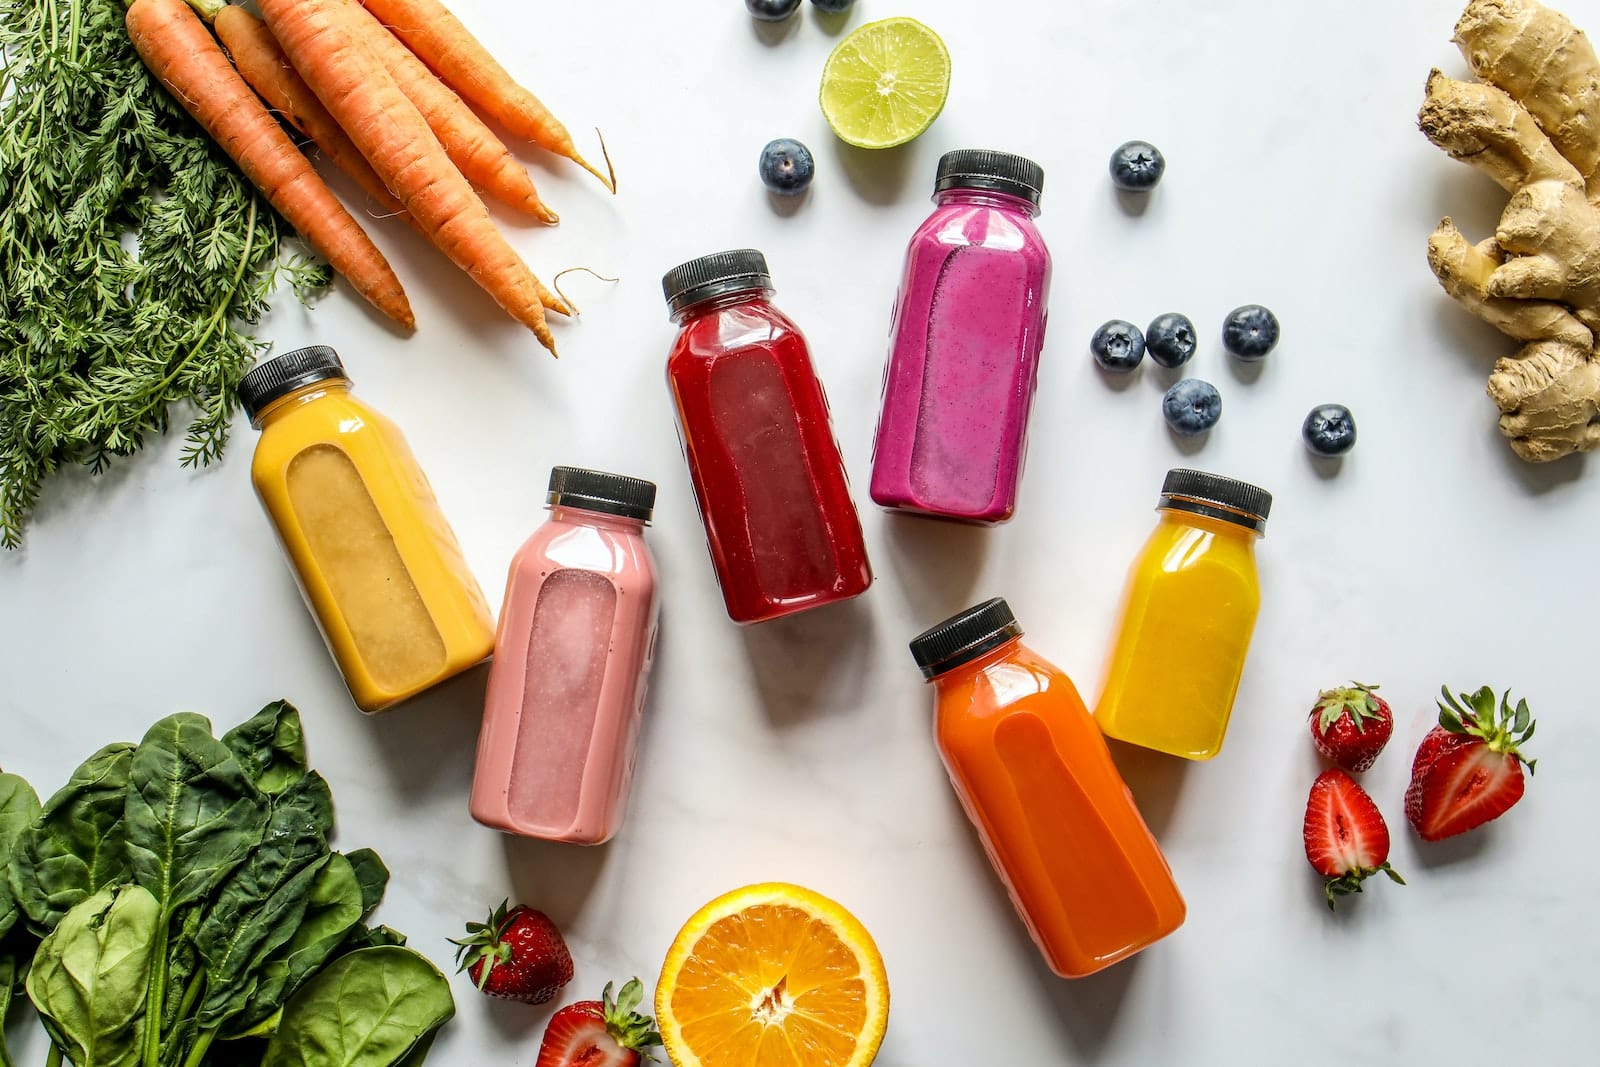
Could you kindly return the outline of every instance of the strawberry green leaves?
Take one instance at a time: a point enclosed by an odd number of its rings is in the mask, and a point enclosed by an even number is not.
[[[1483,741],[1491,751],[1507,754],[1528,767],[1530,774],[1535,771],[1536,760],[1529,760],[1520,753],[1520,747],[1533,737],[1536,725],[1525,698],[1512,707],[1509,690],[1497,701],[1492,687],[1484,686],[1470,694],[1452,695],[1447,686],[1441,688],[1441,698],[1439,702],[1439,725],[1450,733]]]

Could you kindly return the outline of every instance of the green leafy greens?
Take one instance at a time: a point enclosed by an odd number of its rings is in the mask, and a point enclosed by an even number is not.
[[[0,0],[0,407],[0,545],[16,547],[46,477],[64,466],[84,463],[99,473],[112,458],[136,453],[149,434],[165,433],[173,405],[192,406],[184,464],[207,464],[219,456],[227,440],[237,385],[262,346],[237,327],[256,322],[280,279],[304,295],[329,283],[328,270],[301,257],[279,257],[287,226],[143,66],[124,29],[125,0]]]
[[[293,706],[278,701],[218,739],[202,716],[183,712],[155,723],[138,745],[110,744],[88,759],[42,807],[27,782],[0,773],[0,925],[0,998],[0,1020],[22,982],[56,1051],[78,1067],[189,1067],[291,1063],[353,1067],[415,1067],[426,1054],[434,1033],[455,1011],[447,979],[388,927],[366,925],[386,889],[390,872],[371,849],[333,852],[334,805],[327,782],[307,765],[301,722]],[[11,1064],[0,1034],[0,1067]]]

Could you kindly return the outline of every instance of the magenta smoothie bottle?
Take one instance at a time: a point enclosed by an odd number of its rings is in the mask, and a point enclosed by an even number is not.
[[[1035,225],[1043,179],[1042,168],[1023,157],[995,151],[962,149],[942,156],[937,170],[934,211],[911,238],[894,313],[870,490],[873,500],[886,508],[989,525],[1009,520],[1014,512],[1045,325],[1051,265],[1049,253]]]
[[[655,567],[642,531],[652,514],[656,485],[647,481],[578,468],[556,467],[549,480],[549,518],[518,551],[512,563],[498,627],[470,801],[472,817],[485,825],[525,836],[585,844],[605,842],[618,830],[625,810],[657,628],[658,603]]]

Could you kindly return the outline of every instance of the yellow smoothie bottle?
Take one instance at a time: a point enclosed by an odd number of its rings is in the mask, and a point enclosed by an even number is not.
[[[386,709],[486,659],[492,651],[495,631],[489,608],[419,466],[395,424],[355,398],[338,355],[326,346],[298,349],[256,367],[242,381],[238,395],[253,425],[262,432],[251,464],[253,485],[277,532],[303,594],[359,708],[367,713]]]
[[[1130,570],[1118,632],[1094,717],[1107,737],[1193,760],[1212,759],[1222,747],[1259,607],[1260,593],[1254,554],[1254,542],[1263,534],[1272,499],[1269,493],[1253,485],[1200,471],[1174,468],[1166,477],[1158,506],[1159,524]]]

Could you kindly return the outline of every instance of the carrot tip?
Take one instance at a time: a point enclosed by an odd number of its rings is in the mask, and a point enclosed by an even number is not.
[[[616,187],[615,170],[602,134],[596,126],[595,131],[601,147],[603,157],[607,167],[607,174],[603,174],[580,155],[574,147],[570,157],[576,163],[599,179],[612,194],[616,194]]]

